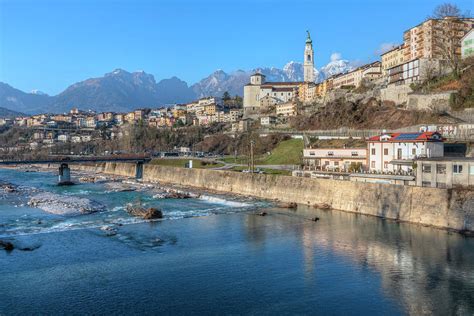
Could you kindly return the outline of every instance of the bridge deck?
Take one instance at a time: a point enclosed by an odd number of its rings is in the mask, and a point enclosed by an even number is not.
[[[14,160],[0,160],[0,165],[6,165],[29,164],[58,164],[67,163],[65,164],[81,163],[92,162],[90,163],[109,162],[137,162],[146,163],[151,161],[151,157],[145,156],[129,156],[125,157],[103,156],[96,157],[62,157],[43,159],[36,159]]]

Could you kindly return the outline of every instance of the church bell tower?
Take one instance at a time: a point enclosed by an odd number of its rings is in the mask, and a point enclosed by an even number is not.
[[[313,82],[315,81],[314,68],[314,53],[313,49],[312,42],[309,31],[307,31],[307,37],[305,46],[304,57],[304,81],[307,82]]]

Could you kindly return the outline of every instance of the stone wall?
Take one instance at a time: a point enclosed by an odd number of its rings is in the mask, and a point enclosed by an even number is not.
[[[390,101],[395,103],[396,104],[404,104],[408,102],[408,95],[413,91],[408,84],[405,84],[401,85],[390,85],[380,91],[381,101]]]
[[[180,185],[278,200],[285,202],[295,202],[308,205],[323,204],[329,205],[332,209],[380,217],[442,228],[452,229],[460,231],[474,231],[474,192],[433,188],[357,182],[269,175],[198,169],[188,169],[167,167],[145,164],[143,181],[176,184]],[[98,166],[104,173],[135,177],[135,164],[108,163],[104,166]]]
[[[424,94],[417,94],[413,93],[408,95],[408,100],[407,109],[412,110],[428,111],[441,112],[445,112],[450,110],[449,100],[452,92],[442,92],[444,93]]]

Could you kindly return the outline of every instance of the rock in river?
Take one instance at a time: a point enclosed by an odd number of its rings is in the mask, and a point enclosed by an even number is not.
[[[135,216],[141,217],[145,219],[158,219],[163,218],[163,214],[162,211],[156,208],[145,208],[139,205],[136,205],[128,204],[126,208],[127,212],[132,215]]]
[[[28,205],[39,208],[49,213],[60,215],[75,215],[86,214],[94,212],[101,211],[105,210],[105,206],[98,202],[84,198],[77,197],[73,196],[65,196],[48,192],[44,192],[32,197],[28,203]]]

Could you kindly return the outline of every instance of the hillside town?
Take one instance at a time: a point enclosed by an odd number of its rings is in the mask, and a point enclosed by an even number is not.
[[[452,112],[459,86],[448,84],[439,91],[425,93],[418,88],[425,83],[468,73],[472,78],[472,60],[474,56],[474,19],[447,16],[439,19],[430,18],[403,32],[401,43],[382,53],[379,59],[315,83],[315,46],[308,30],[304,46],[304,80],[300,82],[268,82],[263,74],[256,72],[243,88],[243,98],[226,93],[222,96],[211,96],[188,103],[170,106],[142,108],[126,113],[84,111],[74,107],[67,113],[57,114],[49,113],[0,119],[0,129],[16,128],[25,131],[13,145],[2,148],[4,154],[49,148],[49,153],[66,144],[85,144],[103,141],[116,142],[129,135],[136,126],[152,129],[185,130],[193,126],[203,128],[208,137],[213,137],[212,126],[218,126],[218,131],[234,138],[238,135],[258,132],[261,138],[273,133],[292,135],[290,137],[305,139],[300,162],[293,167],[293,176],[320,177],[358,181],[442,187],[474,183],[474,164],[469,156],[473,156],[474,124],[474,113],[469,110],[472,104]],[[435,113],[438,118],[449,112],[453,117],[448,123],[424,121],[408,126],[401,121],[395,130],[383,125],[368,129],[342,127],[338,130],[299,128],[293,126],[312,116],[337,109],[339,100],[352,100],[355,104],[374,103],[408,113]],[[69,145],[70,154],[99,154],[95,148],[92,152],[83,148],[77,153]],[[325,149],[324,140],[339,139],[341,144]],[[323,146],[315,146],[310,139],[321,139]],[[343,140],[356,141],[357,147],[347,145]],[[428,170],[439,176],[427,177]],[[236,150],[235,155],[248,155]],[[214,152],[209,154],[227,154],[224,152]],[[192,148],[196,144],[185,144]],[[455,175],[465,173],[462,178]]]
[[[474,0],[446,2],[399,0],[284,1],[146,0],[95,1],[0,0],[0,271],[0,316],[20,315],[474,315]]]

